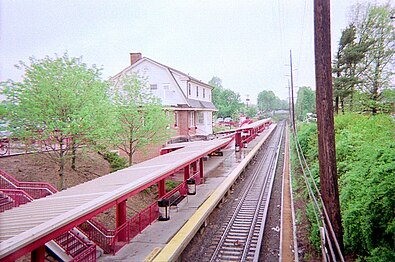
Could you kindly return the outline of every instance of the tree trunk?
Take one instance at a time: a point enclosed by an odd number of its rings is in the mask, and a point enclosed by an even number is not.
[[[132,151],[131,151],[130,151],[128,155],[129,159],[129,166],[132,166]],[[131,150],[131,147],[130,149]]]
[[[59,189],[61,190],[65,189],[64,169],[65,163],[65,153],[63,145],[63,138],[61,138],[60,145],[60,155],[59,153],[60,161],[60,166],[59,177],[60,175],[59,184]]]
[[[377,114],[378,110],[377,109],[377,99],[378,101],[377,97],[378,97],[376,93],[373,95],[373,100],[372,98],[373,102],[372,105],[373,105],[372,109],[372,113],[373,115]]]
[[[336,115],[338,115],[339,105],[339,96],[336,96],[335,101],[335,111]]]
[[[341,109],[343,116],[345,114],[344,105],[344,97],[341,97],[340,101]]]
[[[352,83],[351,87],[350,102],[350,112],[353,112],[353,101],[355,89],[354,85],[356,84]],[[351,76],[352,79],[354,79],[355,74],[355,70],[350,68]]]
[[[71,166],[73,170],[76,170],[76,160],[77,146],[76,146],[74,138],[72,138],[72,145],[71,143],[72,151],[72,161]]]
[[[129,166],[132,166],[132,162],[133,150],[132,151],[133,147],[133,130],[131,127],[130,133],[129,148],[129,155],[128,153],[129,161]]]

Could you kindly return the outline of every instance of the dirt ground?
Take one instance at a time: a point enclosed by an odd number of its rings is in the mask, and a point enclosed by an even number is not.
[[[16,156],[0,157],[0,168],[2,169],[20,181],[48,182],[59,190],[59,167],[51,159],[47,153],[36,153],[34,154],[27,154]],[[76,170],[71,169],[71,158],[66,162],[65,173],[65,183],[67,188],[93,179],[109,173],[111,172],[110,164],[105,160],[99,154],[85,150],[80,150],[77,153]]]

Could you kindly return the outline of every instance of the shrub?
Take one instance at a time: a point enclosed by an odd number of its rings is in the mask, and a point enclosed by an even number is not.
[[[357,254],[363,261],[394,261],[395,253],[395,217],[394,213],[395,207],[395,149],[393,133],[395,129],[395,123],[389,115],[381,115],[367,116],[355,114],[347,114],[335,117],[336,150],[342,222],[344,230],[344,243],[347,252]],[[316,128],[314,124],[307,124],[299,127],[299,140],[315,180],[319,181],[318,168],[318,149]],[[312,225],[310,238],[317,248],[316,226]],[[307,209],[308,214],[312,210]],[[311,222],[311,214],[309,217]]]
[[[107,160],[110,164],[113,173],[114,172],[118,170],[126,168],[128,165],[127,160],[124,158],[120,157],[117,153],[113,152],[106,152],[103,154],[101,154],[105,160]]]

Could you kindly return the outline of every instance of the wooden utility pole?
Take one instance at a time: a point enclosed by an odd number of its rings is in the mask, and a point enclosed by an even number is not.
[[[292,127],[292,113],[291,98],[291,93],[290,82],[288,79],[288,94],[289,110],[289,122],[291,125],[291,129]]]
[[[317,116],[318,138],[319,169],[320,173],[320,187],[322,198],[326,208],[338,242],[343,251],[343,233],[341,221],[337,175],[334,124],[332,85],[331,48],[330,21],[330,0],[314,0],[315,63],[316,85],[316,102]]]
[[[292,57],[292,52],[290,49],[290,66],[291,76],[290,74],[291,82],[291,104],[292,122],[292,127],[294,133],[296,129],[295,121],[295,117],[294,102],[293,82],[293,74]]]

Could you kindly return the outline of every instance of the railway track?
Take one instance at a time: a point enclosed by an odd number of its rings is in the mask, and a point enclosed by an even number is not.
[[[279,150],[283,134],[284,124],[280,124],[271,138],[267,142],[267,149],[258,154],[257,166],[254,170],[251,180],[244,187],[237,203],[234,204],[225,222],[222,227],[213,239],[209,249],[206,253],[205,261],[258,261],[270,197],[277,164]]]

